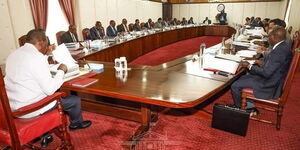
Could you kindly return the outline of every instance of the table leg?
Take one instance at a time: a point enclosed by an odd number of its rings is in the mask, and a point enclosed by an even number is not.
[[[141,125],[137,130],[133,136],[126,142],[126,147],[130,149],[134,149],[134,148],[143,137],[148,130],[149,132],[150,126],[150,124],[153,119],[153,121],[158,120],[153,118],[157,118],[155,114],[151,116],[151,111],[150,106],[146,104],[142,104],[141,107],[141,114],[142,120]]]

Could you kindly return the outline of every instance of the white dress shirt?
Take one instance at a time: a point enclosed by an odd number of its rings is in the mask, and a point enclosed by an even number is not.
[[[63,83],[64,71],[59,70],[53,79],[52,77],[49,68],[47,57],[38,51],[34,45],[27,43],[15,51],[8,56],[6,64],[6,75],[4,79],[7,93],[12,111],[39,101],[40,100],[48,96],[53,94]],[[47,111],[51,108],[55,106],[56,102],[53,102],[48,105],[36,111],[26,115],[19,117],[22,118],[30,118],[41,114]]]

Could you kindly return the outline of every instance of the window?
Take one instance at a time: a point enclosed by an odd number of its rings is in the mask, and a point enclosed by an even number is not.
[[[57,32],[62,31],[67,31],[68,29],[68,23],[65,17],[59,4],[58,0],[49,0],[48,3],[48,20],[47,24],[46,35],[49,37],[50,43],[51,44],[55,43],[57,46],[56,34]]]

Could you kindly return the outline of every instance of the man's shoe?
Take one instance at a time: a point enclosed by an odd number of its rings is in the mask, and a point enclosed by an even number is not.
[[[53,137],[52,136],[47,134],[48,135],[43,136],[41,139],[41,147],[45,148],[45,147],[49,146],[47,145],[53,141]]]
[[[250,113],[250,116],[255,116],[259,114],[259,110],[255,107],[251,107],[253,108],[247,108],[246,111]]]
[[[72,123],[69,127],[70,131],[71,130],[83,129],[88,127],[93,123],[91,121],[87,120],[85,121],[84,121],[81,123],[73,124],[72,126]]]

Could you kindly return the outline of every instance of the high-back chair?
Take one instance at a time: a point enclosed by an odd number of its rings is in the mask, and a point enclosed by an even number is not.
[[[133,30],[133,25],[135,24],[131,23],[128,25],[128,29],[131,33]]]
[[[66,32],[64,31],[60,31],[56,33],[57,43],[59,46],[61,43],[61,39],[62,35]]]
[[[0,101],[1,99],[0,108],[0,143],[9,146],[13,150],[20,150],[25,148],[25,147],[33,149],[40,149],[32,144],[31,141],[49,131],[55,133],[61,140],[61,145],[58,146],[57,149],[73,149],[71,141],[70,136],[67,129],[67,120],[65,115],[62,109],[61,100],[60,102],[61,97],[66,96],[66,94],[61,92],[54,93],[54,94],[43,99],[38,102],[21,108],[17,110],[12,112],[10,107],[9,102],[5,88],[2,72],[0,67]],[[53,101],[57,101],[57,109],[52,110],[42,115],[35,117],[27,119],[22,119],[17,117],[23,115],[28,114],[42,108]]]
[[[286,102],[288,100],[288,96],[290,91],[294,75],[298,65],[299,59],[300,54],[299,56],[300,51],[299,48],[294,51],[294,55],[291,64],[287,75],[285,81],[282,91],[282,95],[277,99],[260,99],[256,98],[253,94],[253,89],[247,88],[243,89],[242,92],[242,109],[245,109],[246,103],[246,99],[248,99],[253,100],[257,108],[259,108],[270,111],[274,112],[277,114],[277,118],[276,122],[271,121],[262,119],[255,117],[251,117],[251,119],[270,124],[276,125],[276,130],[280,130],[281,123],[281,119],[283,114],[283,110]]]
[[[27,35],[24,35],[19,38],[18,39],[19,45],[20,47],[24,45],[26,42]]]
[[[84,28],[82,31],[83,41],[84,39],[84,41],[88,39],[88,37],[90,34],[90,30],[88,28]]]
[[[293,37],[293,41],[292,48],[294,50],[300,47],[300,30],[296,31]]]

